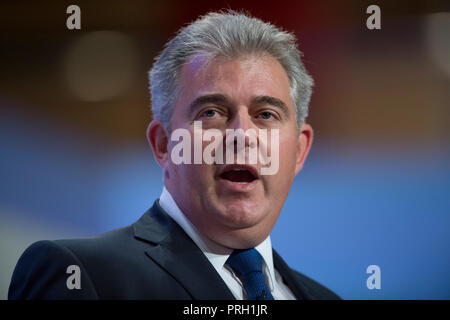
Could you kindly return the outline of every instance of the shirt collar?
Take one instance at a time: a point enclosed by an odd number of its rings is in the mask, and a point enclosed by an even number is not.
[[[217,271],[223,269],[232,250],[211,241],[202,235],[198,230],[181,211],[173,198],[167,189],[164,186],[159,201],[160,205],[169,215],[188,235],[200,249]],[[271,291],[274,286],[275,277],[271,242],[270,235],[255,248],[261,255],[265,265]]]

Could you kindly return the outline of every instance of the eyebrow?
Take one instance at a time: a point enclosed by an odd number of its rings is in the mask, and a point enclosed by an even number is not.
[[[289,117],[289,110],[286,104],[281,100],[277,98],[270,96],[258,96],[252,99],[252,104],[265,105],[270,105],[278,108],[284,113],[286,117]]]
[[[214,104],[225,105],[230,104],[229,100],[225,95],[221,94],[208,94],[206,95],[200,96],[198,97],[189,105],[188,112],[189,115],[192,115],[196,109],[206,104]]]
[[[231,104],[230,100],[223,94],[209,94],[197,97],[189,106],[188,110],[188,114],[192,115],[196,109],[206,104],[227,105]],[[285,103],[281,100],[277,98],[270,96],[256,96],[251,100],[251,104],[262,105],[271,105],[280,109],[284,113],[286,117],[289,117],[289,109]]]

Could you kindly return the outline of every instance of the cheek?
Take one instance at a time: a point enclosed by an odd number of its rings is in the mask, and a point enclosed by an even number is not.
[[[288,165],[291,163],[295,166],[297,154],[297,142],[296,133],[293,134],[288,136],[287,135],[283,136],[280,135],[279,144],[279,156],[280,164],[282,163]]]
[[[295,139],[288,137],[290,138],[280,139],[280,147],[278,157],[279,169],[274,179],[279,186],[283,189],[290,186],[295,176],[295,172],[297,155],[296,148],[297,150],[297,144]]]

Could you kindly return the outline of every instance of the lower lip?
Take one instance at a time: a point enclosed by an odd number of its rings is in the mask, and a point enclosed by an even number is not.
[[[239,183],[224,179],[219,179],[219,180],[225,187],[234,191],[241,192],[247,192],[252,190],[255,188],[259,181],[258,179],[253,180],[252,182],[246,183]]]

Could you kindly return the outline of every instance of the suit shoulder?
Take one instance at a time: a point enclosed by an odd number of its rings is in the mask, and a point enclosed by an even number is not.
[[[36,242],[29,246],[20,257],[14,270],[8,293],[8,299],[14,300],[21,299],[96,299],[97,295],[89,278],[85,277],[82,284],[85,290],[81,291],[73,291],[69,289],[66,282],[68,275],[68,267],[75,265],[84,270],[82,265],[75,255],[68,249],[52,241],[45,240]]]
[[[74,254],[89,272],[93,272],[95,274],[99,273],[107,267],[112,270],[112,261],[118,262],[131,261],[146,248],[146,244],[141,241],[137,241],[133,232],[132,226],[128,226],[122,228],[113,230],[93,237],[55,240],[53,242],[57,245],[65,248]],[[117,266],[120,265],[116,263],[113,265]]]
[[[22,254],[13,272],[8,295],[9,299],[57,299],[61,298],[68,299],[97,299],[98,295],[91,274],[95,276],[102,271],[110,260],[116,258],[123,258],[124,253],[133,252],[128,248],[133,248],[133,233],[130,226],[114,230],[97,236],[88,238],[52,240],[44,240],[33,243]],[[83,291],[67,290],[66,281],[68,276],[67,268],[72,265],[78,266],[82,275],[82,283]]]
[[[28,266],[31,268],[39,267],[41,265],[46,264],[46,265],[58,263],[60,261],[76,261],[77,259],[75,255],[69,250],[63,246],[61,246],[54,241],[48,240],[42,240],[33,243],[23,252],[17,264],[19,266]],[[54,258],[58,257],[58,259]]]
[[[111,253],[109,251],[124,247],[128,245],[133,238],[133,233],[130,225],[122,228],[113,230],[96,236],[83,238],[63,239],[52,241],[57,245],[59,245],[67,248],[77,255],[82,255],[91,253],[100,254],[103,252]]]
[[[314,280],[299,272],[295,270],[291,269],[296,277],[297,281],[301,282],[304,287],[308,292],[314,299],[325,300],[341,300],[341,298],[335,293],[326,287]]]

